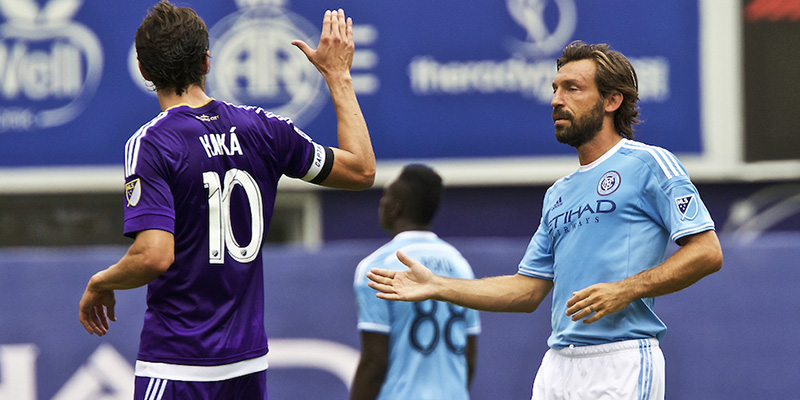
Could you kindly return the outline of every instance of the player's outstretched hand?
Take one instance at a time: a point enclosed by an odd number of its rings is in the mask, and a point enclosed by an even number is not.
[[[437,278],[429,269],[417,261],[409,257],[401,251],[397,251],[396,255],[401,262],[410,268],[403,271],[398,271],[374,268],[366,274],[369,279],[368,285],[374,289],[378,290],[377,297],[390,300],[417,301],[421,301],[429,299],[434,296],[435,279]]]
[[[80,301],[79,308],[79,320],[86,330],[91,334],[96,334],[101,337],[106,334],[109,328],[109,319],[116,322],[115,311],[115,296],[113,291],[109,290],[97,291],[90,288],[91,284],[89,284]]]
[[[346,18],[344,10],[340,9],[335,11],[325,11],[319,45],[316,50],[301,40],[295,40],[290,43],[299,48],[326,79],[343,75],[348,76],[352,64],[354,51],[353,32],[353,23],[351,18]]]

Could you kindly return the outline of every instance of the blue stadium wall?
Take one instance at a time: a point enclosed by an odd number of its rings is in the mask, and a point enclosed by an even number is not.
[[[667,361],[667,393],[671,399],[796,399],[798,385],[800,342],[796,305],[800,303],[798,260],[800,256],[800,233],[768,233],[752,240],[722,234],[725,261],[722,271],[681,292],[658,298],[655,309],[670,328],[662,343]],[[0,399],[113,400],[128,398],[144,306],[144,289],[117,293],[117,320],[106,337],[88,336],[77,320],[77,304],[90,275],[118,259],[126,248],[114,247],[43,249],[19,248],[0,251]],[[381,244],[381,240],[335,241],[313,251],[284,246],[265,249],[266,316],[265,325],[271,344],[269,381],[271,399],[345,399],[359,348],[352,284],[354,268],[358,261]],[[532,314],[481,314],[483,329],[479,342],[479,361],[472,392],[473,399],[527,399],[549,332],[548,303]],[[452,238],[480,276],[513,273],[527,243],[526,239],[476,238]]]
[[[547,186],[520,186],[492,187],[447,187],[442,198],[439,211],[432,224],[433,230],[445,237],[477,237],[530,238],[539,224],[542,202]],[[765,232],[800,232],[800,181],[795,180],[725,183],[695,183],[715,222],[718,232],[729,233],[736,237],[754,238]],[[380,229],[378,222],[378,204],[383,190],[375,189],[361,192],[335,191],[323,191],[321,195],[322,213],[322,239],[327,241],[374,239],[388,239],[388,234]]]

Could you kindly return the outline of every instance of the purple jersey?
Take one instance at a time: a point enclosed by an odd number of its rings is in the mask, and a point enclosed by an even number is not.
[[[137,375],[176,380],[203,381],[226,379],[266,368],[267,341],[264,326],[264,296],[261,245],[272,215],[278,181],[282,175],[319,183],[329,174],[333,159],[331,150],[313,142],[289,120],[254,107],[243,107],[213,100],[198,109],[183,105],[170,108],[139,129],[127,142],[125,160],[126,194],[124,233],[130,236],[147,229],[159,229],[173,233],[175,240],[175,261],[166,272],[147,285],[147,306],[136,368]]]

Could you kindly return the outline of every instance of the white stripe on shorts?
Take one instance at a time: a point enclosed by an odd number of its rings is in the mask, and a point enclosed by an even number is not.
[[[169,381],[165,379],[151,378],[149,382],[145,393],[144,400],[161,400],[165,391],[167,384]]]
[[[638,400],[646,400],[650,398],[650,392],[652,388],[653,374],[653,368],[652,345],[648,339],[639,339],[639,349],[641,360],[641,365],[638,383]]]

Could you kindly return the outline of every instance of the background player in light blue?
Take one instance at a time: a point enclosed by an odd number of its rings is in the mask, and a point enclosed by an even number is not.
[[[456,400],[469,398],[468,388],[475,366],[477,354],[477,339],[480,329],[478,312],[448,303],[430,300],[412,303],[401,303],[378,299],[375,290],[367,286],[366,272],[372,268],[406,269],[394,255],[399,249],[426,263],[435,274],[464,279],[474,279],[473,271],[468,263],[455,248],[430,231],[430,224],[438,208],[442,190],[442,181],[439,175],[428,166],[411,164],[405,167],[397,179],[387,186],[380,201],[379,214],[381,226],[393,235],[393,239],[363,260],[356,269],[354,285],[358,315],[358,328],[361,333],[361,357],[351,390],[351,400],[377,399]]]
[[[514,275],[468,280],[448,279],[434,275],[422,264],[400,250],[397,257],[410,268],[405,270],[374,269],[368,274],[371,286],[382,291],[379,298],[412,301],[434,298],[481,310],[533,312],[552,289],[553,295],[549,347],[534,381],[532,399],[664,399],[664,359],[658,343],[667,328],[653,311],[654,298],[683,289],[721,268],[722,254],[710,215],[680,162],[667,150],[633,141],[633,127],[638,121],[638,81],[632,65],[621,53],[611,50],[606,44],[590,45],[575,41],[564,49],[553,84],[552,114],[557,140],[576,148],[580,165],[577,171],[555,182],[544,197],[541,221]],[[669,239],[682,247],[665,260]]]

